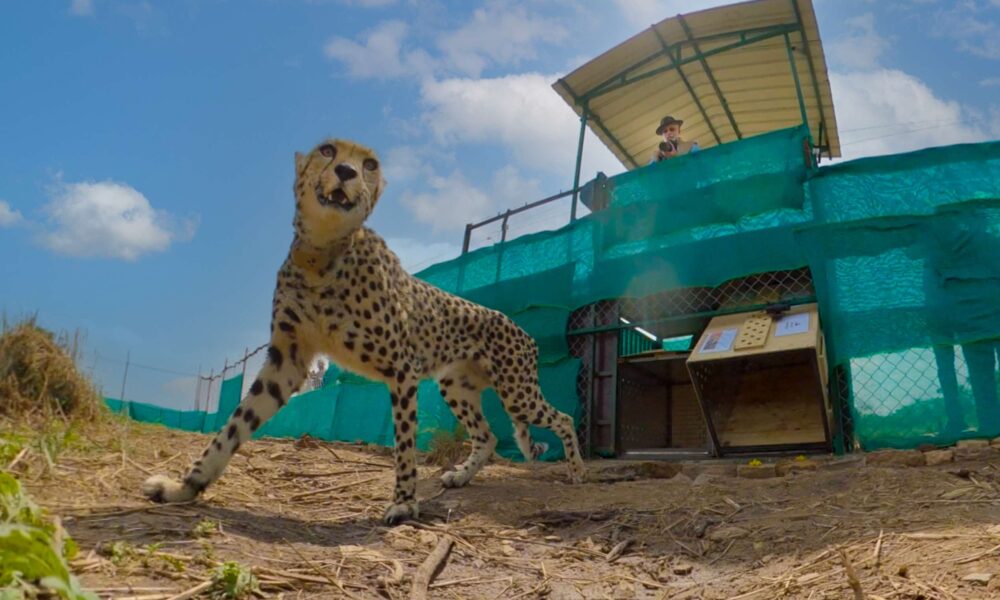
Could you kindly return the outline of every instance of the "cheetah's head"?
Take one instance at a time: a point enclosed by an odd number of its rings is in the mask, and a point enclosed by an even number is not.
[[[371,213],[385,185],[378,158],[371,149],[347,140],[327,139],[307,154],[295,153],[296,177],[295,188],[297,204],[296,222],[302,233],[314,244],[323,245],[347,235],[358,228]]]

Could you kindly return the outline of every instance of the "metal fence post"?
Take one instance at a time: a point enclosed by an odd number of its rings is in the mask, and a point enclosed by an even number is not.
[[[128,350],[125,365],[122,382],[119,399],[123,402],[122,406],[124,407],[125,397],[125,389],[126,383],[130,362],[130,350]]]
[[[210,372],[208,380],[208,385],[206,393],[205,412],[207,413],[209,409],[209,406],[211,398],[211,394],[212,382],[214,378],[214,367]]]

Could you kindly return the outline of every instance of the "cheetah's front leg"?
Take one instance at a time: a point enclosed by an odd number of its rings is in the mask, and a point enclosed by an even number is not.
[[[285,404],[290,396],[304,381],[306,374],[304,361],[295,342],[287,336],[275,336],[268,350],[268,358],[250,389],[225,426],[216,436],[200,458],[191,465],[181,482],[163,475],[152,476],[143,483],[141,488],[144,495],[156,502],[181,502],[191,500],[222,475],[229,461],[241,444],[250,439],[253,433]]]
[[[419,510],[416,495],[417,473],[415,444],[417,420],[417,384],[416,380],[407,379],[400,383],[392,383],[391,396],[395,435],[395,463],[396,477],[393,503],[387,509],[384,516],[385,524],[394,525],[409,519],[419,518]]]

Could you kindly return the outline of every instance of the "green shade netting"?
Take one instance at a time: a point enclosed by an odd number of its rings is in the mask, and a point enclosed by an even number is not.
[[[604,208],[556,231],[541,232],[475,251],[424,270],[416,275],[443,289],[508,314],[537,340],[543,392],[562,411],[580,415],[576,381],[580,363],[567,350],[566,325],[571,311],[599,300],[642,296],[682,287],[713,287],[731,279],[764,272],[809,267],[813,275],[832,367],[844,366],[856,438],[864,447],[908,446],[971,435],[1000,435],[1000,411],[995,411],[997,342],[1000,326],[1000,143],[969,144],[853,161],[814,170],[804,162],[805,128],[791,128],[720,146],[588,184],[588,198],[600,193]],[[320,390],[298,395],[260,431],[260,435],[295,436],[307,433],[321,438],[392,445],[392,430],[387,389],[331,367]],[[222,384],[219,414],[197,416],[134,404],[128,409],[133,417],[206,432],[218,428],[238,397],[238,387]],[[452,431],[456,423],[431,381],[419,387],[419,446],[425,449],[434,431]],[[484,410],[500,441],[497,449],[503,456],[518,457],[508,421],[494,393],[484,393]],[[645,341],[626,335],[621,341],[624,352],[645,350]],[[550,457],[562,456],[561,445],[549,433],[533,432],[551,443]]]

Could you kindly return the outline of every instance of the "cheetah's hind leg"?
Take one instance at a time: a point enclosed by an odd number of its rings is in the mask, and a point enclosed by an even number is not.
[[[533,444],[530,439],[529,425],[544,427],[554,432],[561,439],[569,466],[570,481],[578,484],[584,480],[585,469],[579,448],[573,418],[559,411],[543,398],[536,377],[527,375],[528,371],[524,375],[515,378],[514,382],[499,380],[496,387],[505,408],[515,425],[515,436],[522,453],[535,459],[545,450],[542,445]]]
[[[549,450],[549,445],[544,442],[536,442],[532,440],[528,424],[520,420],[514,419],[513,421],[515,441],[526,462],[530,462],[537,459]]]
[[[443,487],[460,487],[466,485],[486,463],[492,455],[497,444],[497,440],[482,413],[481,404],[481,395],[486,386],[486,379],[479,374],[472,363],[462,363],[446,370],[439,380],[439,388],[442,395],[456,417],[466,430],[472,441],[472,450],[466,460],[441,476]]]

